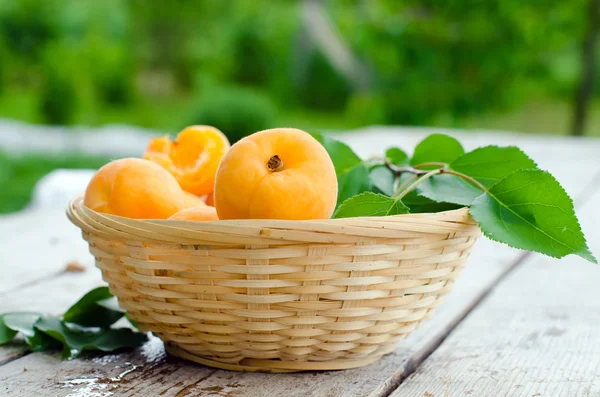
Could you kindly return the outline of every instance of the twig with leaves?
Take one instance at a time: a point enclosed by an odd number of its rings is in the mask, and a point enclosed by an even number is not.
[[[456,139],[442,134],[431,135],[418,144],[411,158],[399,148],[389,148],[383,157],[363,161],[345,144],[322,135],[314,134],[330,154],[338,173],[339,195],[335,218],[366,216],[384,216],[423,212],[437,212],[468,206],[471,214],[485,235],[491,239],[521,249],[538,252],[558,258],[573,254],[597,264],[596,259],[589,250],[574,211],[572,200],[551,174],[538,168],[537,164],[517,147],[486,146],[467,153]]]

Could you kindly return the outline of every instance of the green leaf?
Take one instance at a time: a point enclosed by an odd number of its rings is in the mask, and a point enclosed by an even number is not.
[[[0,315],[0,345],[8,343],[12,341],[18,332],[6,326],[4,319],[4,315]]]
[[[379,166],[374,168],[370,172],[370,179],[372,184],[382,193],[389,196],[392,196],[394,192],[394,186],[393,188],[395,177],[393,172],[384,166]]]
[[[30,337],[34,336],[35,332],[34,327],[35,322],[38,321],[42,314],[31,312],[11,312],[3,315],[6,326],[13,330],[17,332],[21,332],[25,337]]]
[[[426,197],[419,195],[416,190],[412,190],[406,193],[402,199],[403,204],[409,208],[410,213],[431,213],[440,212],[460,208],[463,206],[445,202],[437,202]],[[400,177],[399,184],[405,184],[412,175],[408,173],[403,173]]]
[[[400,166],[409,164],[409,158],[407,154],[402,150],[396,147],[393,147],[386,150],[385,155],[386,159],[391,163]]]
[[[338,175],[342,172],[362,162],[359,156],[354,153],[350,147],[342,142],[324,135],[316,133],[312,133],[313,137],[323,145],[331,158]]]
[[[113,297],[106,299],[98,301],[97,304],[98,305],[107,309],[118,312],[123,313],[124,316],[126,312],[126,311],[120,308],[117,298],[113,296]]]
[[[115,310],[119,307],[107,307],[106,300],[115,299],[111,294],[108,287],[104,286],[93,289],[85,295],[76,303],[67,310],[63,317],[64,322],[76,323],[83,326],[96,327],[108,327],[123,317],[124,313],[121,309]]]
[[[453,203],[441,202],[437,202],[421,196],[417,195],[416,192],[413,192],[408,194],[402,198],[403,203],[409,208],[410,213],[434,213],[458,209],[464,207]]]
[[[36,322],[35,327],[46,334],[59,341],[63,344],[63,351],[62,358],[65,359],[77,357],[83,350],[90,350],[113,351],[122,348],[129,348],[138,347],[147,340],[146,334],[137,333],[128,328],[110,329],[97,329],[93,331],[87,331],[70,327],[67,324],[52,316],[43,316]]]
[[[537,169],[537,164],[522,151],[518,148],[513,146],[509,147],[487,146],[472,151],[458,158],[449,165],[451,169],[465,174],[474,178],[488,188],[494,185],[517,170],[528,169]]]
[[[379,194],[370,192],[365,192],[349,199],[343,202],[335,212],[333,218],[363,217],[366,216],[383,216],[405,214],[409,212],[408,208],[400,200]]]
[[[493,240],[505,243],[513,247],[542,253],[553,257],[560,258],[570,254],[575,254],[594,263],[598,263],[589,250],[575,214],[572,201],[554,177],[545,171],[537,170],[520,170],[505,178],[479,197],[472,203],[470,212],[486,236]]]
[[[517,147],[507,147],[487,146],[462,155],[449,165],[450,169],[467,175],[475,179],[488,188],[514,172],[523,169],[535,169],[538,165]],[[442,174],[433,177],[423,182],[417,189],[420,195],[439,202],[445,201],[463,205],[470,205],[474,199],[481,195],[482,190],[473,184],[455,175]]]
[[[339,141],[317,133],[311,134],[324,146],[332,160],[335,168],[338,181],[338,203],[339,203],[357,194],[371,190],[371,184],[369,176],[369,171],[364,161],[354,153],[350,147]]]
[[[363,163],[360,163],[353,167],[344,171],[340,174],[338,174],[338,204],[349,198],[361,193],[371,190],[371,183],[369,177],[369,171]]]
[[[34,351],[41,351],[46,349],[49,347],[57,345],[56,341],[35,329],[34,325],[40,318],[42,314],[31,312],[13,312],[4,314],[4,321],[7,327],[11,329],[15,332],[21,332],[29,348]]]
[[[430,199],[437,202],[448,202],[466,206],[470,205],[474,199],[481,195],[483,191],[478,187],[467,181],[457,176],[448,174],[436,175],[424,181],[416,188],[419,195]]]
[[[414,165],[430,162],[435,162],[450,163],[463,154],[464,154],[464,150],[461,144],[455,139],[449,136],[441,134],[432,134],[419,143],[416,147],[410,163]]]

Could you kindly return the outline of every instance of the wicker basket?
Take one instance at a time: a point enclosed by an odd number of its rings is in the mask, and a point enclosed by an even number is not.
[[[206,365],[231,370],[283,372],[345,369],[367,365],[393,350],[397,341],[404,338],[432,313],[453,285],[480,232],[466,208],[442,213],[310,221],[252,220],[201,222],[130,219],[93,212],[76,199],[68,207],[68,217],[82,230],[105,280],[121,306],[142,330],[149,330],[166,342],[167,350],[174,355]]]

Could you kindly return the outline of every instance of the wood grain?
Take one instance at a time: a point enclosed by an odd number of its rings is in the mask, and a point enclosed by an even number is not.
[[[69,262],[78,261],[90,269],[94,269],[93,262],[86,243],[82,240],[80,231],[66,219],[64,208],[47,209],[37,210],[27,210],[16,214],[0,217],[0,260],[3,270],[3,274],[0,278],[0,301],[6,300],[3,296],[9,292],[50,277],[54,277],[64,271]]]
[[[104,356],[92,356],[68,362],[60,362],[56,354],[34,353],[0,366],[0,394],[6,390],[13,395],[27,395],[34,391],[40,395],[79,395],[75,393],[112,393],[116,396],[153,395],[176,396],[180,395],[225,396],[386,396],[430,354],[497,281],[513,266],[518,263],[522,253],[483,239],[478,244],[465,270],[446,302],[437,310],[436,314],[399,346],[397,350],[374,364],[362,369],[334,372],[321,372],[305,374],[242,374],[215,370],[163,356],[159,347],[145,348],[156,357],[150,361],[144,354],[144,349],[133,352]],[[530,137],[521,141],[514,137],[473,133],[467,139],[467,147],[495,142],[501,144],[516,144],[523,147],[542,166],[554,173],[572,196],[581,197],[592,183],[594,173],[600,169],[600,164],[597,156],[600,146],[597,141],[575,141],[562,139],[544,138],[544,146]],[[364,156],[387,146],[397,145],[408,147],[431,131],[419,130],[415,135],[389,130],[372,129],[359,139],[357,135],[347,136]],[[27,262],[15,254],[7,272],[13,281],[0,280],[0,285],[12,286],[14,282],[42,280],[62,270],[55,259],[56,252],[27,253],[26,258],[44,258],[46,264],[34,272],[21,269]],[[30,287],[22,299],[33,303],[47,301],[49,285],[63,279],[59,277],[54,280],[39,283]],[[25,225],[22,229],[22,244],[50,233],[66,233],[47,228],[36,231]],[[78,298],[88,287],[78,291],[51,287],[55,294],[69,304]],[[19,299],[12,299],[12,292],[10,302],[3,297],[0,301],[12,310],[18,307]],[[98,386],[98,379],[105,381],[117,377],[118,381],[110,381],[108,387]],[[0,220],[0,233],[9,234],[7,224]],[[82,242],[74,226],[72,244]],[[76,384],[63,383],[76,378],[89,379]],[[20,225],[18,217],[12,216],[12,229]],[[0,245],[1,254],[8,252],[10,245]],[[127,371],[135,366],[134,370],[119,377],[119,370]],[[91,263],[90,256],[82,256],[83,263]],[[99,364],[110,356],[110,365]]]
[[[600,278],[600,267],[575,256],[570,256],[560,261],[539,255],[533,255],[496,288],[425,362],[421,367],[402,384],[392,396],[516,396],[600,396],[600,290],[597,285]],[[593,252],[600,254],[600,213],[597,207],[600,199],[600,190],[589,198],[583,208],[578,212]]]

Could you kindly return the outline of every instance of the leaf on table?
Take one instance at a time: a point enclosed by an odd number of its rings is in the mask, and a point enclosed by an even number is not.
[[[35,324],[36,329],[40,330],[63,344],[63,348],[62,359],[76,358],[83,350],[90,350],[113,351],[122,348],[130,348],[137,347],[144,343],[147,339],[146,335],[141,333],[137,333],[128,328],[85,330],[72,328],[56,317],[52,316],[42,316]]]
[[[0,345],[8,343],[12,341],[18,332],[6,326],[4,319],[4,315],[0,315]]]
[[[100,306],[110,310],[123,313],[124,316],[126,312],[126,311],[121,308],[118,303],[118,299],[117,298],[113,296],[113,297],[107,299],[99,300],[96,304]]]
[[[382,193],[389,196],[392,196],[394,192],[394,184],[395,176],[391,170],[384,166],[379,166],[372,169],[369,174],[371,182],[375,188],[376,188]]]
[[[34,325],[40,318],[42,314],[31,312],[11,312],[3,315],[5,325],[16,333],[20,332],[23,336],[25,341],[30,349],[34,351],[41,351],[51,346],[56,346],[56,341],[35,329]]]
[[[432,134],[419,143],[416,147],[412,158],[410,162],[412,165],[416,165],[431,162],[436,162],[451,163],[460,156],[464,154],[464,149],[458,140],[449,136],[442,134]]]
[[[450,169],[468,175],[489,188],[517,170],[538,168],[536,163],[517,147],[509,147],[487,146],[462,155],[448,165]],[[480,188],[458,176],[447,174],[440,174],[428,179],[418,186],[417,190],[420,195],[439,202],[450,202],[462,205],[468,205],[483,192]]]
[[[110,302],[106,302],[111,299],[114,303],[116,299],[111,294],[108,287],[103,286],[94,289],[86,294],[76,303],[67,310],[63,317],[64,322],[74,323],[82,326],[95,327],[108,327],[123,317],[124,312],[116,306],[109,307]]]
[[[574,211],[572,200],[552,175],[547,172],[539,170],[520,170],[502,180],[476,199],[471,205],[470,212],[486,236],[493,240],[505,243],[516,248],[539,252],[553,257],[560,258],[570,254],[575,254],[594,263],[598,263],[589,250]]]
[[[338,181],[338,203],[358,194],[364,192],[371,190],[371,184],[369,176],[369,171],[364,161],[359,158],[352,150],[349,146],[339,141],[317,133],[311,134],[324,146],[332,160],[334,165]]]
[[[407,214],[409,210],[400,200],[379,194],[370,192],[365,192],[349,199],[343,202],[335,212],[333,218],[363,217],[368,216],[383,216],[403,214]]]
[[[3,315],[6,326],[13,330],[17,332],[21,332],[25,337],[29,337],[33,336],[35,331],[34,326],[35,322],[41,317],[41,314],[32,312],[11,312]]]
[[[409,163],[409,158],[407,154],[402,150],[396,147],[392,147],[386,150],[385,155],[386,159],[391,163],[399,166],[408,165]]]

